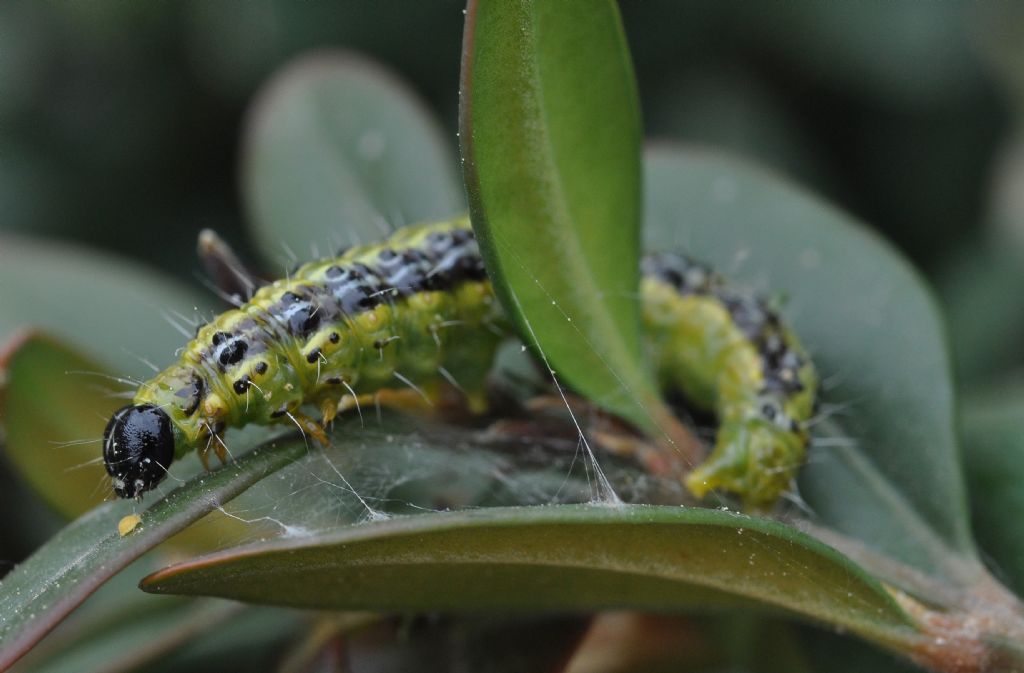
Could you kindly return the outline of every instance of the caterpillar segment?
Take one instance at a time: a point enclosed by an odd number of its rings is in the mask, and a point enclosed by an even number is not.
[[[196,449],[205,463],[208,451],[224,457],[221,435],[227,428],[255,424],[290,423],[323,442],[327,440],[320,424],[304,413],[304,408],[318,408],[328,423],[343,399],[409,386],[429,396],[445,379],[438,373],[441,367],[480,405],[485,377],[501,335],[507,332],[471,230],[463,221],[406,228],[384,243],[353,248],[336,258],[311,262],[299,268],[291,277],[260,288],[249,301],[199,328],[176,362],[139,389],[132,405],[115,413],[105,432],[104,457],[117,495],[135,498],[159,482],[171,462]]]
[[[715,488],[739,494],[748,508],[761,509],[771,505],[792,486],[793,479],[804,459],[809,438],[807,424],[814,412],[818,381],[814,366],[795,334],[781,322],[777,313],[763,299],[739,292],[707,268],[677,253],[649,253],[642,261],[643,322],[649,354],[665,390],[679,390],[693,406],[714,413],[718,422],[715,445],[709,457],[685,477],[685,486],[699,498]]]
[[[205,465],[211,452],[223,461],[228,457],[222,435],[230,427],[289,423],[326,444],[324,428],[340,411],[376,403],[405,407],[438,403],[456,387],[474,413],[485,410],[485,379],[500,340],[513,334],[495,297],[468,219],[404,227],[382,243],[351,248],[335,257],[306,263],[287,278],[259,288],[250,300],[201,327],[175,363],[139,388],[132,404],[113,414],[104,436],[104,460],[117,496],[136,499],[162,481],[171,462],[196,449]],[[641,291],[646,342],[664,388],[681,391],[693,404],[715,413],[721,425],[711,457],[686,477],[686,486],[700,498],[713,488],[736,492],[749,506],[769,505],[788,489],[803,458],[808,439],[806,424],[813,410],[817,379],[812,365],[796,338],[763,301],[732,290],[720,277],[680,255],[660,253],[644,257]],[[317,409],[319,421],[306,413]]]

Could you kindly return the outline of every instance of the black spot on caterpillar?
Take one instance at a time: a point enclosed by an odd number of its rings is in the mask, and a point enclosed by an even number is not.
[[[302,413],[302,407],[318,407],[324,424],[334,417],[345,394],[360,396],[396,387],[396,379],[429,393],[449,376],[459,381],[472,408],[480,408],[485,377],[497,345],[510,328],[496,301],[473,233],[466,219],[403,228],[382,243],[352,248],[335,258],[305,263],[289,278],[263,287],[248,302],[202,326],[176,362],[138,390],[133,404],[114,414],[104,435],[104,459],[117,496],[138,497],[161,481],[171,460],[197,449],[205,464],[209,448],[225,459],[218,434],[228,427],[289,422],[325,440],[321,425]],[[720,424],[713,454],[685,478],[687,487],[699,497],[716,488],[738,493],[749,506],[770,505],[789,487],[809,442],[805,425],[812,414],[817,388],[817,374],[798,340],[766,302],[733,289],[717,274],[679,254],[655,253],[643,257],[641,291],[646,344],[665,390],[679,390],[695,405],[714,412]]]

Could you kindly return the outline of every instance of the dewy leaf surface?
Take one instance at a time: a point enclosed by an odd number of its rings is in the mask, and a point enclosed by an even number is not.
[[[450,217],[465,210],[464,198],[453,155],[454,139],[445,138],[436,122],[407,86],[378,64],[345,52],[324,52],[297,60],[274,77],[253,105],[245,135],[242,175],[245,202],[258,240],[270,260],[281,260],[289,249],[305,262],[315,245],[320,255],[332,255],[339,247],[381,239],[390,228],[404,223]]]
[[[396,610],[539,610],[574,611],[619,608],[660,610],[762,603],[850,629],[872,640],[893,645],[915,638],[913,624],[879,584],[834,550],[785,526],[770,521],[714,510],[672,507],[567,505],[543,507],[494,508],[403,517],[228,550],[157,572],[142,582],[145,590],[162,593],[212,595],[262,603],[310,608]]]
[[[825,382],[817,436],[800,481],[800,493],[816,521],[863,541],[887,555],[948,579],[969,582],[979,569],[969,529],[960,454],[954,431],[954,397],[944,327],[931,295],[918,273],[888,245],[853,219],[790,184],[748,164],[708,152],[655,145],[646,156],[646,244],[652,248],[680,248],[758,293],[783,298],[783,313],[809,349]]]
[[[637,294],[640,204],[640,121],[635,83],[627,46],[614,1],[574,2],[469,2],[464,42],[460,121],[464,173],[473,223],[499,296],[529,345],[538,344],[559,378],[594,401],[650,431],[663,424],[665,411],[641,356]]]

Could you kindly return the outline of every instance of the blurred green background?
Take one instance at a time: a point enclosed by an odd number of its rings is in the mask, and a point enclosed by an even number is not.
[[[648,136],[729,149],[781,172],[868,222],[912,258],[937,288],[947,309],[960,380],[969,386],[1003,377],[1024,365],[1024,266],[1024,135],[1019,126],[1024,95],[1024,3],[926,3],[910,0],[846,3],[647,0],[622,3],[623,18],[632,47]],[[395,70],[435,110],[455,148],[463,1],[392,0],[371,2],[201,0],[153,3],[6,0],[0,4],[0,233],[70,241],[119,253],[198,286],[200,276],[194,250],[198,230],[211,226],[248,254],[237,175],[241,131],[251,98],[274,70],[299,53],[325,47],[357,50]]]
[[[870,224],[911,258],[933,284],[947,316],[959,384],[966,393],[1024,377],[1024,36],[1024,1],[994,0],[970,3],[893,0],[754,2],[738,0],[624,0],[621,7],[636,66],[647,136],[728,149],[784,174]],[[252,260],[238,178],[240,143],[249,104],[272,73],[298,54],[325,47],[359,51],[397,72],[440,118],[454,152],[464,0],[195,0],[167,2],[4,0],[0,4],[0,247],[10,234],[110,251],[202,288],[194,241],[200,228],[213,227]],[[38,503],[0,458],[0,509],[19,521],[0,536],[0,578],[63,523]],[[977,525],[987,549],[997,548],[1003,531]],[[1018,446],[998,435],[988,451],[1005,455]],[[848,662],[833,650],[849,643],[826,641],[832,663]],[[1018,407],[1005,433],[1017,436]]]
[[[242,222],[236,183],[239,132],[248,101],[272,71],[295,54],[318,47],[339,46],[363,52],[398,71],[437,112],[454,144],[463,3],[457,0],[365,2],[217,2],[139,3],[99,0],[82,3],[8,0],[0,9],[0,227],[37,236],[62,237],[117,251],[194,281],[193,243],[199,227],[212,226],[238,241]],[[778,168],[879,228],[931,274],[980,234],[987,217],[990,184],[1012,131],[1012,73],[1012,19],[1013,4],[888,2],[828,3],[811,1],[782,3],[649,1],[621,5],[639,77],[648,134],[727,147]]]

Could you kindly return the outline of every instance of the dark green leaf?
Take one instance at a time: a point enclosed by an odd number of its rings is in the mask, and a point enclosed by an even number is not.
[[[642,364],[637,303],[640,202],[640,119],[631,62],[614,1],[595,2],[469,2],[466,19],[460,122],[464,171],[473,222],[496,290],[527,343],[537,343],[558,376],[590,399],[650,431],[671,423],[648,370]]]
[[[650,150],[647,157],[647,243],[653,248],[681,248],[763,294],[784,296],[783,314],[808,346],[825,382],[822,402],[818,437],[800,479],[800,493],[817,521],[864,541],[889,556],[963,584],[980,573],[969,529],[959,451],[953,427],[954,396],[944,328],[930,291],[912,267],[879,238],[851,218],[793,186],[747,164],[708,152],[663,147]]]
[[[416,96],[389,71],[358,56],[341,52],[326,52],[299,59],[271,81],[253,106],[246,134],[242,173],[245,199],[258,240],[271,259],[279,259],[288,248],[304,260],[314,245],[321,254],[331,254],[340,246],[375,241],[397,223],[451,217],[465,208],[450,143]]]
[[[340,609],[413,610],[475,610],[479,609],[588,610],[618,607],[674,611],[685,607],[732,606],[760,602],[850,629],[870,639],[893,644],[913,637],[913,624],[879,584],[831,548],[775,522],[715,510],[641,506],[569,506],[494,508],[465,512],[401,517],[230,550],[174,566],[150,576],[142,583],[145,590],[162,593],[213,595],[276,605]]]

